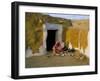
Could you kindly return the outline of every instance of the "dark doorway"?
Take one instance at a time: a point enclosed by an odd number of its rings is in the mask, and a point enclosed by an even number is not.
[[[47,51],[52,51],[52,48],[56,41],[55,42],[56,38],[56,31],[58,30],[47,30],[47,38],[46,43],[47,47]]]

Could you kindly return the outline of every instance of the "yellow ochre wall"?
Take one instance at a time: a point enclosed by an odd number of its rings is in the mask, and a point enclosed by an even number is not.
[[[65,37],[65,41],[66,43],[70,42],[71,43],[73,48],[77,48],[81,49],[82,48],[84,52],[85,52],[85,51],[89,46],[88,47],[89,43],[88,45],[89,40],[88,36],[89,28],[89,20],[74,20],[76,21],[72,21],[73,26],[67,28],[66,32],[65,30],[66,34]]]

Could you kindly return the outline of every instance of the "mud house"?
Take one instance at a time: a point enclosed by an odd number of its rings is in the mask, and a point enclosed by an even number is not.
[[[67,31],[67,27],[70,27],[72,25],[71,20],[67,19],[60,18],[56,17],[51,17],[51,16],[38,13],[28,13],[30,12],[26,13],[25,21],[26,35],[25,34],[26,42],[26,49],[30,48],[32,50],[32,54],[35,54],[41,51],[41,55],[42,53],[45,54],[45,52],[51,50],[51,49],[55,42],[56,41],[58,40],[66,42],[64,41],[66,41],[65,34],[66,34],[65,32]]]
[[[84,36],[85,35],[79,33],[79,29],[80,29],[82,28],[77,28],[78,26],[80,27],[85,24],[84,23],[76,25],[77,23],[74,22],[74,23],[70,20],[69,19],[65,19],[57,17],[54,17],[47,15],[39,13],[33,13],[27,12],[25,15],[25,25],[26,31],[25,29],[26,35],[25,34],[26,42],[26,57],[29,56],[38,55],[42,55],[47,54],[45,53],[52,50],[52,46],[54,45],[56,41],[70,42],[74,48],[79,48],[80,50],[80,45],[79,47],[80,41],[78,40],[83,39],[84,39],[81,44],[81,47],[87,48],[87,43],[88,29],[82,30],[83,33],[85,30],[86,35]],[[87,27],[86,25],[85,27]],[[86,23],[87,25],[87,22]]]

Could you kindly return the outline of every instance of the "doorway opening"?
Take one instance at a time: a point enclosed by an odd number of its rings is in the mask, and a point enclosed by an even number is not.
[[[46,45],[47,46],[46,50],[48,51],[52,51],[52,49],[56,41],[56,34],[57,30],[47,30],[47,34]]]

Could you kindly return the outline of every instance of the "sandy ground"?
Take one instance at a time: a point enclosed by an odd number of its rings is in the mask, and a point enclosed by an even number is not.
[[[61,66],[76,66],[85,65],[89,65],[89,60],[86,56],[84,59],[75,58],[75,56],[65,55],[67,56],[51,56],[49,53],[48,55],[38,56],[34,56],[27,58],[25,58],[25,65],[26,63],[25,67],[28,68],[41,67],[55,67],[58,66],[56,67]]]

